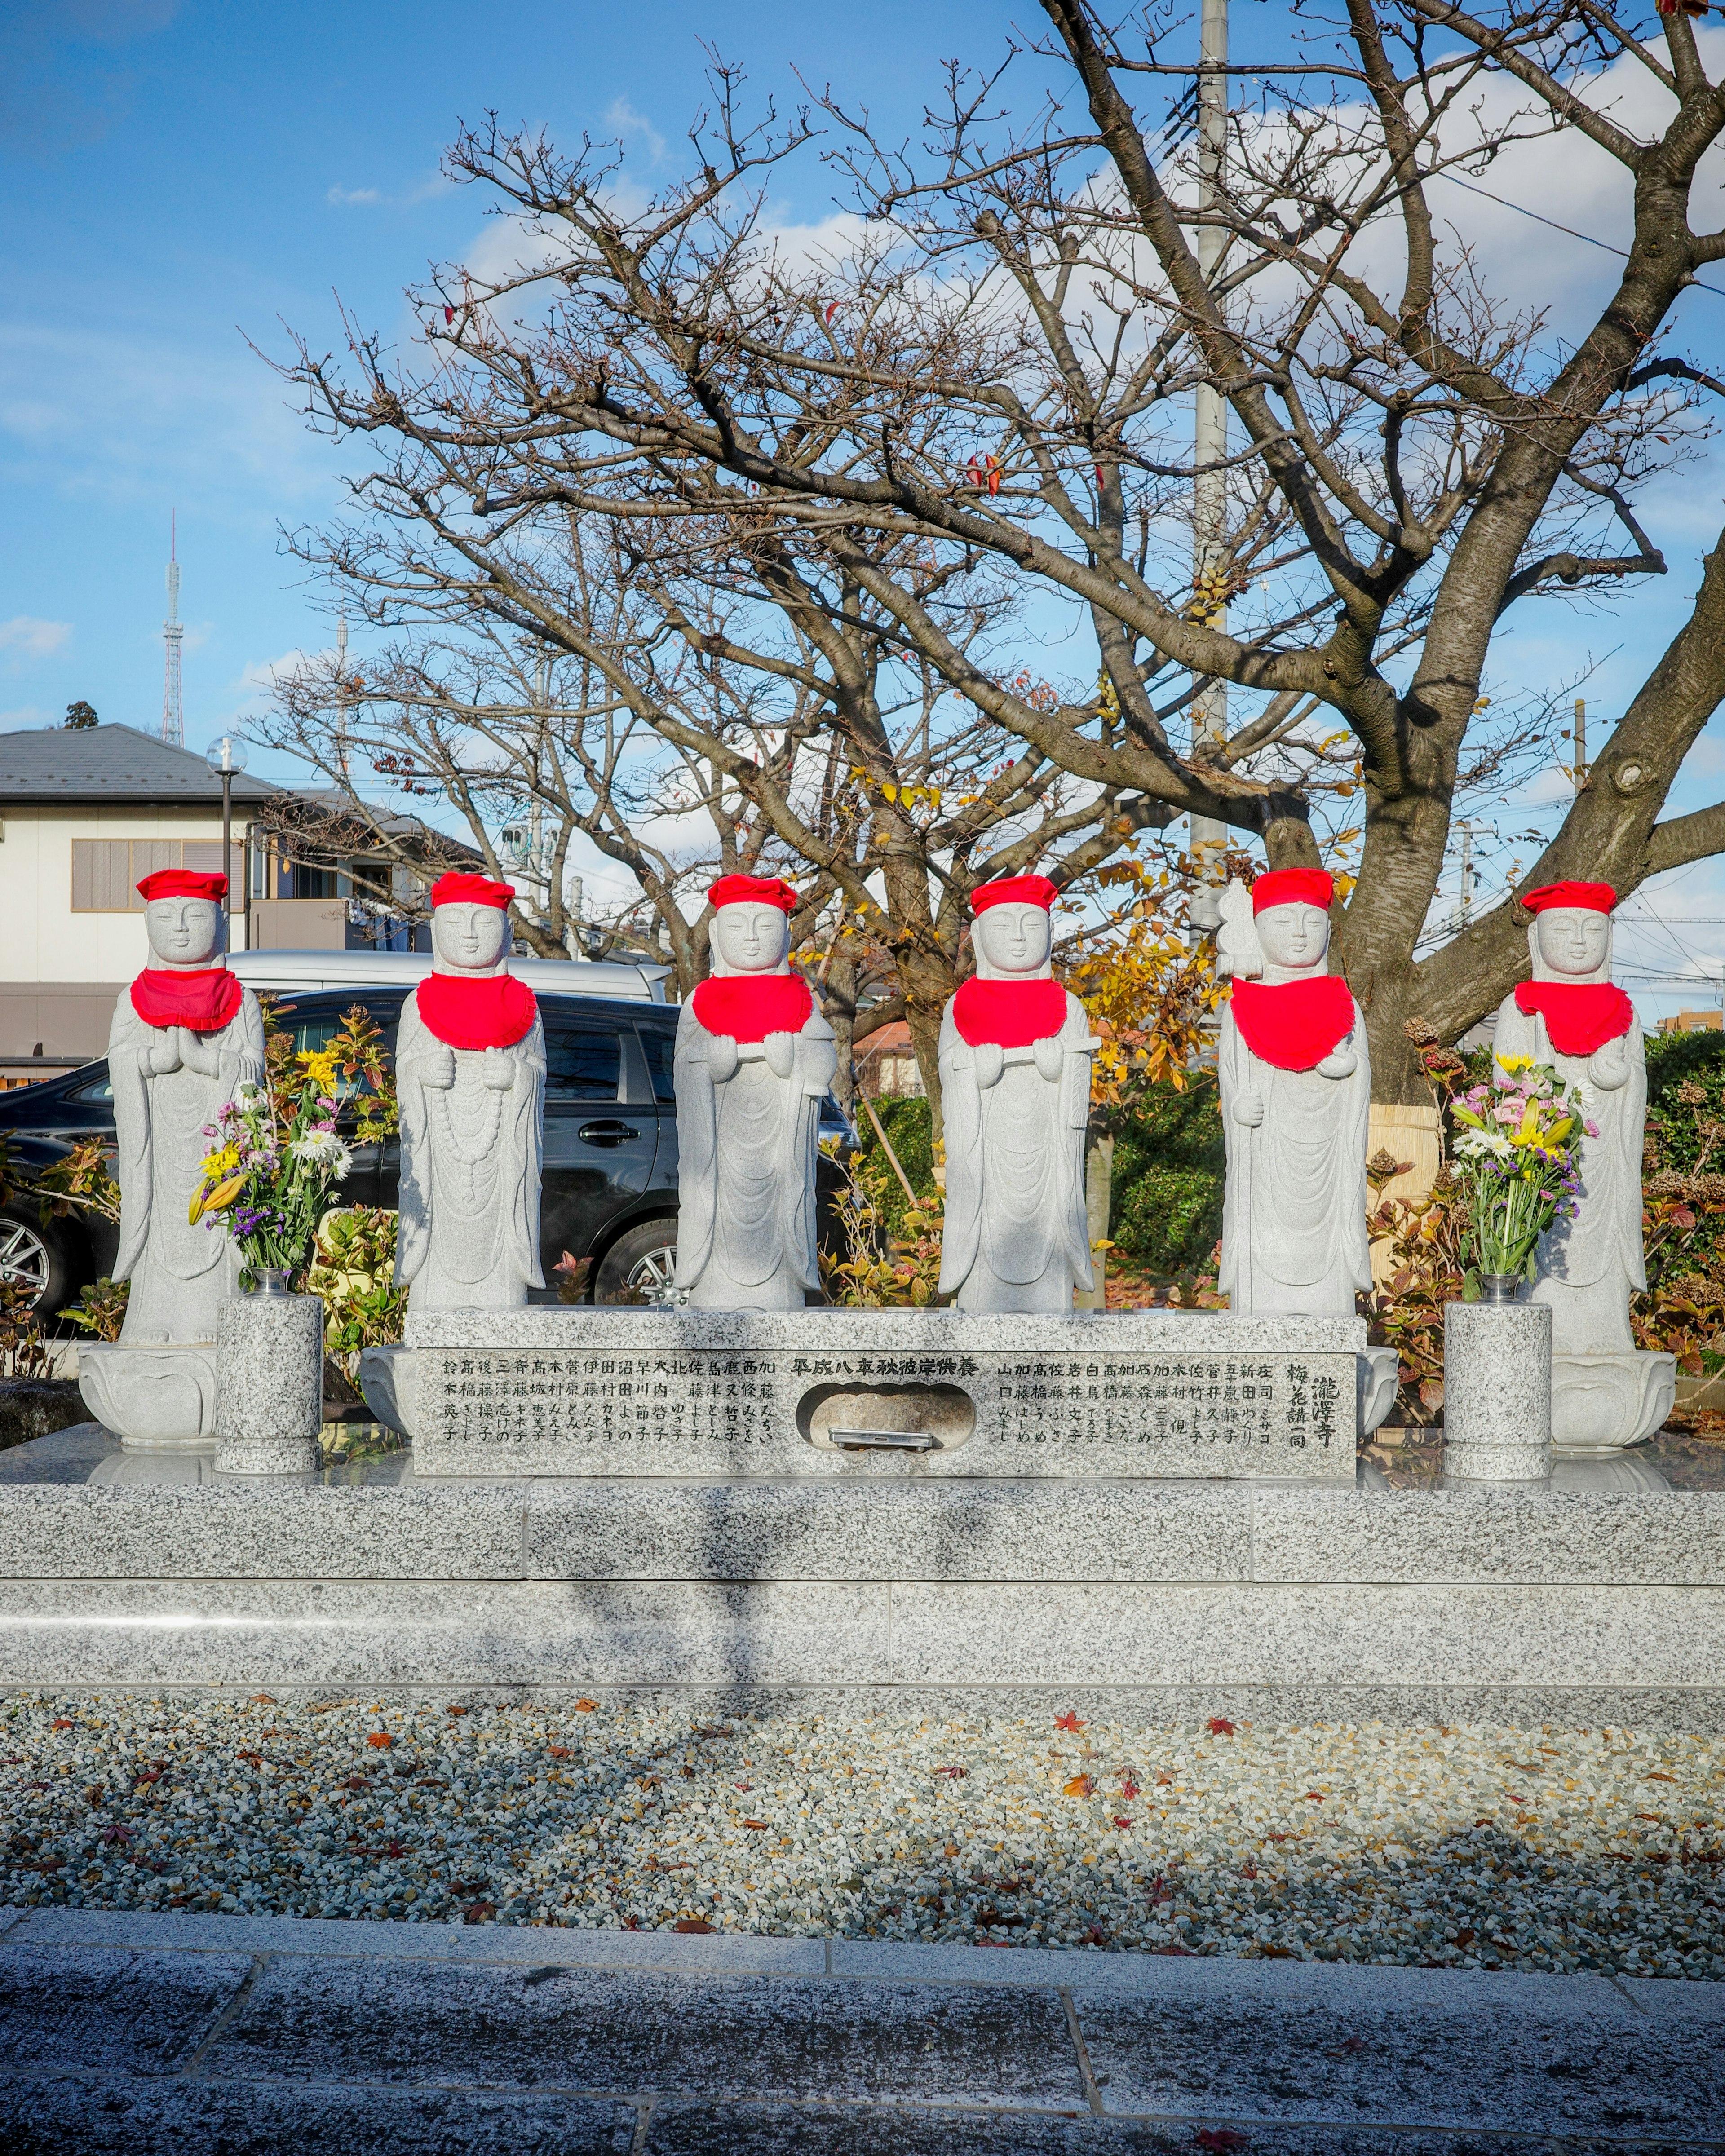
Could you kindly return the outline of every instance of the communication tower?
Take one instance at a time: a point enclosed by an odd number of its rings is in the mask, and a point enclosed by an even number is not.
[[[163,629],[165,651],[164,698],[161,734],[165,743],[176,747],[183,747],[183,720],[182,681],[182,647],[184,629],[179,619],[180,569],[177,558],[177,516],[171,523],[171,555],[167,573],[168,609]]]

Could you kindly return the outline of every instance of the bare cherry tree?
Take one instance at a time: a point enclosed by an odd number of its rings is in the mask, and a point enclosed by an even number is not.
[[[1660,340],[1696,271],[1725,254],[1725,235],[1691,228],[1690,191],[1725,116],[1682,8],[1637,27],[1584,0],[1540,0],[1472,16],[1442,0],[1348,0],[1345,18],[1254,73],[1270,85],[1204,168],[1178,128],[1183,75],[1138,19],[1112,24],[1079,0],[1043,0],[1050,34],[983,76],[953,69],[918,144],[885,144],[834,93],[786,123],[738,120],[736,74],[721,68],[683,182],[625,213],[609,148],[557,149],[490,123],[457,142],[449,163],[514,219],[518,267],[485,281],[454,269],[420,297],[424,348],[398,357],[358,335],[341,364],[302,347],[290,368],[315,424],[374,443],[364,506],[480,612],[598,667],[613,692],[673,747],[701,756],[717,732],[643,672],[601,656],[562,601],[560,563],[590,526],[650,586],[665,652],[723,660],[810,706],[721,742],[714,763],[891,947],[919,1044],[959,953],[941,917],[969,865],[1016,865],[1076,834],[1039,819],[1102,812],[1059,872],[1175,815],[1214,819],[1286,865],[1331,855],[1356,874],[1335,947],[1368,1014],[1379,1100],[1424,1100],[1418,1041],[1458,1034],[1493,1005],[1515,974],[1522,917],[1507,904],[1421,957],[1461,787],[1503,785],[1536,742],[1552,694],[1517,703],[1492,676],[1492,640],[1511,610],[1663,572],[1635,506],[1638,488],[1694,435],[1691,400],[1719,385]],[[1604,875],[1620,889],[1725,845],[1725,806],[1661,822],[1681,762],[1725,690],[1725,554],[1711,555],[1689,616],[1603,747],[1571,811],[1521,880]],[[1434,187],[1481,177],[1506,150],[1578,137],[1633,176],[1634,231],[1615,289],[1574,339],[1549,335],[1537,290],[1498,299]],[[1014,742],[978,799],[919,798],[906,697],[881,680],[924,682],[971,726]],[[823,257],[788,254],[765,219],[765,176],[780,162],[824,155],[865,213],[849,243]],[[1609,111],[1611,67],[1645,69],[1665,103],[1662,131],[1637,137]],[[820,802],[847,780],[869,793],[873,851],[841,848],[821,829]],[[1202,388],[1227,406],[1224,447],[1194,463],[1190,402]],[[1194,535],[1194,501],[1215,505],[1215,530]],[[788,763],[764,752],[809,726]]]

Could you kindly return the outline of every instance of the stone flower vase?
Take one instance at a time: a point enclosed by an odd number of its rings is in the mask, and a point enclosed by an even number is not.
[[[218,1445],[214,1465],[220,1472],[296,1475],[319,1466],[318,1437],[321,1425],[324,1306],[320,1297],[290,1293],[285,1275],[264,1274],[258,1292],[223,1301],[218,1319],[215,1433]]]
[[[1454,1302],[1445,1305],[1444,1471],[1451,1481],[1493,1482],[1543,1480],[1550,1476],[1553,1454],[1551,1418],[1552,1312],[1548,1307],[1517,1300],[1521,1282],[1494,1280],[1481,1283],[1486,1293],[1477,1303]]]

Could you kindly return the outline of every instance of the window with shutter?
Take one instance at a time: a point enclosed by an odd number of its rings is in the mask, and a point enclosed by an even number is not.
[[[71,909],[74,912],[141,912],[145,902],[135,889],[139,880],[160,870],[185,867],[203,874],[221,872],[220,842],[183,842],[177,840],[74,839],[72,843]]]

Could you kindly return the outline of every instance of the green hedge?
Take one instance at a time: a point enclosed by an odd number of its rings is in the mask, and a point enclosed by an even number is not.
[[[1204,1075],[1179,1091],[1166,1085],[1155,1086],[1117,1132],[1109,1235],[1122,1260],[1136,1269],[1164,1277],[1207,1270],[1221,1230],[1225,1166],[1224,1142],[1214,1077]]]

